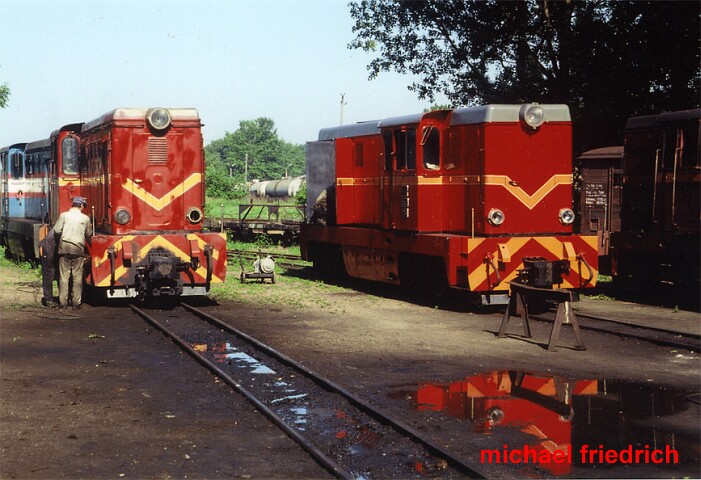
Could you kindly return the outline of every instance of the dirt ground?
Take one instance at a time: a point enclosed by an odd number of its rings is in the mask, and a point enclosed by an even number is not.
[[[39,281],[35,273],[12,267],[0,268],[0,478],[329,478],[301,449],[248,404],[122,306],[87,306],[82,311],[64,313],[39,307]],[[477,314],[443,309],[377,296],[374,290],[320,289],[313,294],[322,296],[317,307],[209,302],[201,307],[323,374],[424,431],[430,431],[428,416],[413,416],[405,398],[396,394],[423,382],[451,382],[477,374],[505,370],[520,370],[562,375],[573,379],[620,380],[699,393],[701,364],[697,353],[585,333],[588,350],[583,353],[567,347],[573,340],[564,333],[558,352],[545,351],[548,328],[536,325],[533,340],[495,338],[501,319],[497,312]],[[698,448],[695,444],[696,459],[682,470],[635,468],[609,471],[605,476],[644,477],[699,476]],[[699,405],[690,403],[676,420],[678,432],[699,436]],[[445,433],[445,445],[461,444],[468,453],[482,445],[483,438],[469,430],[460,437]],[[261,289],[299,288],[299,284],[282,280],[276,283],[256,286]],[[490,474],[510,478],[521,475],[494,470]]]

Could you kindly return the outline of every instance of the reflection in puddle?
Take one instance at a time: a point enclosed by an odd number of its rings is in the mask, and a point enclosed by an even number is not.
[[[514,371],[501,371],[472,376],[449,384],[440,383],[420,384],[415,395],[417,410],[442,411],[454,417],[471,421],[475,432],[490,435],[497,433],[518,439],[511,444],[495,439],[494,444],[481,459],[486,463],[535,464],[552,475],[565,475],[571,473],[572,467],[599,468],[628,464],[674,464],[675,456],[680,464],[699,465],[699,433],[678,432],[661,417],[681,412],[687,407],[686,393],[659,387],[602,380],[570,380],[563,377],[537,375]],[[652,453],[662,451],[657,458]]]

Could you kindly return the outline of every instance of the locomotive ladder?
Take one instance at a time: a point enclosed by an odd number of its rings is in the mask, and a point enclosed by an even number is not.
[[[506,330],[511,317],[521,315],[525,338],[532,338],[528,308],[529,301],[536,301],[541,302],[545,301],[558,303],[557,310],[548,344],[547,351],[555,351],[562,325],[572,325],[575,337],[575,350],[587,350],[583,342],[576,316],[571,306],[571,302],[577,301],[578,297],[573,292],[562,289],[547,289],[531,287],[517,282],[508,282],[511,288],[511,293],[506,311],[499,330],[498,337],[502,338],[506,337]]]

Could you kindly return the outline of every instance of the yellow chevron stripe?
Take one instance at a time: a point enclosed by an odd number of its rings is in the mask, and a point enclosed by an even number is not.
[[[170,204],[175,199],[185,194],[188,190],[201,183],[202,174],[198,173],[193,173],[183,182],[175,187],[163,196],[158,198],[131,180],[127,178],[122,186],[132,194],[153,208],[158,212]]]
[[[487,271],[486,266],[476,269],[468,275],[468,284],[471,289],[485,282],[487,278]],[[513,237],[507,242],[507,246],[513,259],[518,252],[526,243],[532,239],[531,237]],[[505,282],[515,278],[517,269],[522,269],[524,264],[520,263],[518,267],[511,272],[506,278],[502,277],[499,285],[503,287],[507,287]],[[492,252],[492,255],[495,259],[495,263],[498,256],[498,247]],[[470,248],[470,244],[478,239],[470,239],[468,243],[468,250],[471,251],[475,248]],[[490,278],[496,281],[496,275],[492,272],[490,266]],[[474,242],[476,243],[475,247],[480,243]],[[503,271],[499,273],[503,276]]]
[[[123,266],[119,266],[119,267],[115,269],[115,281],[118,281],[124,274],[128,272],[127,268]],[[110,287],[111,276],[108,275],[95,285],[98,287]]]
[[[207,243],[201,238],[195,234],[188,234],[187,237],[188,240],[197,240],[199,248],[203,251],[205,246]],[[216,261],[219,257],[219,250],[213,248],[212,257]],[[217,235],[221,237],[226,242],[226,234],[222,233],[218,233]]]
[[[152,240],[142,247],[141,246],[133,261],[135,264],[144,259],[151,249],[159,247],[164,248],[172,252],[182,261],[187,262],[190,260],[190,256],[178,248],[168,240],[161,236],[156,236]],[[120,266],[115,271],[115,280],[120,279],[124,274],[128,272],[127,268]],[[206,278],[207,271],[205,266],[200,264],[196,271],[197,274]],[[96,285],[105,288],[110,286],[110,278],[107,276]],[[188,235],[188,239],[197,239],[201,248],[204,248],[205,243],[200,239],[194,235]],[[215,275],[212,275],[212,283],[219,283],[224,281]],[[219,255],[218,250],[214,249],[212,255],[214,260],[218,259]]]
[[[118,252],[121,248],[123,243],[132,241],[137,236],[131,235],[123,236],[111,245],[115,247],[115,251]],[[102,255],[100,258],[94,257],[93,259],[94,267],[97,268],[101,265],[108,260],[108,252],[106,248]]]
[[[493,186],[502,186],[529,209],[532,209],[556,187],[560,185],[572,185],[572,176],[569,174],[556,174],[543,184],[533,195],[529,195],[506,175],[485,175],[483,178],[483,184]]]
[[[483,238],[469,238],[468,241],[468,246],[467,251],[468,255],[476,248],[482,243],[486,240]]]

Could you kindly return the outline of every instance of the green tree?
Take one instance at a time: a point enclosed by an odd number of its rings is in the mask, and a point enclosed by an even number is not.
[[[304,147],[286,142],[279,138],[273,120],[264,116],[257,119],[240,121],[238,130],[232,133],[226,132],[224,137],[213,141],[205,147],[205,156],[207,168],[207,194],[213,196],[221,196],[228,198],[247,194],[247,188],[241,185],[254,179],[267,180],[280,179],[287,173],[290,177],[305,174],[305,160]]]
[[[419,1],[385,0],[363,0],[349,3],[356,37],[348,47],[378,53],[368,66],[371,78],[390,70],[417,75],[420,79],[408,87],[420,96],[432,101],[437,93],[444,93],[455,106],[488,103],[517,103],[534,101],[544,103],[566,103],[571,107],[575,128],[575,146],[580,149],[620,142],[619,135],[628,116],[698,107],[701,75],[699,45],[701,3],[697,1],[656,2],[652,1],[586,1],[530,0],[508,1],[433,0]]]
[[[0,87],[0,108],[6,108],[7,105],[9,100],[10,92],[9,86],[6,83],[1,86]]]

